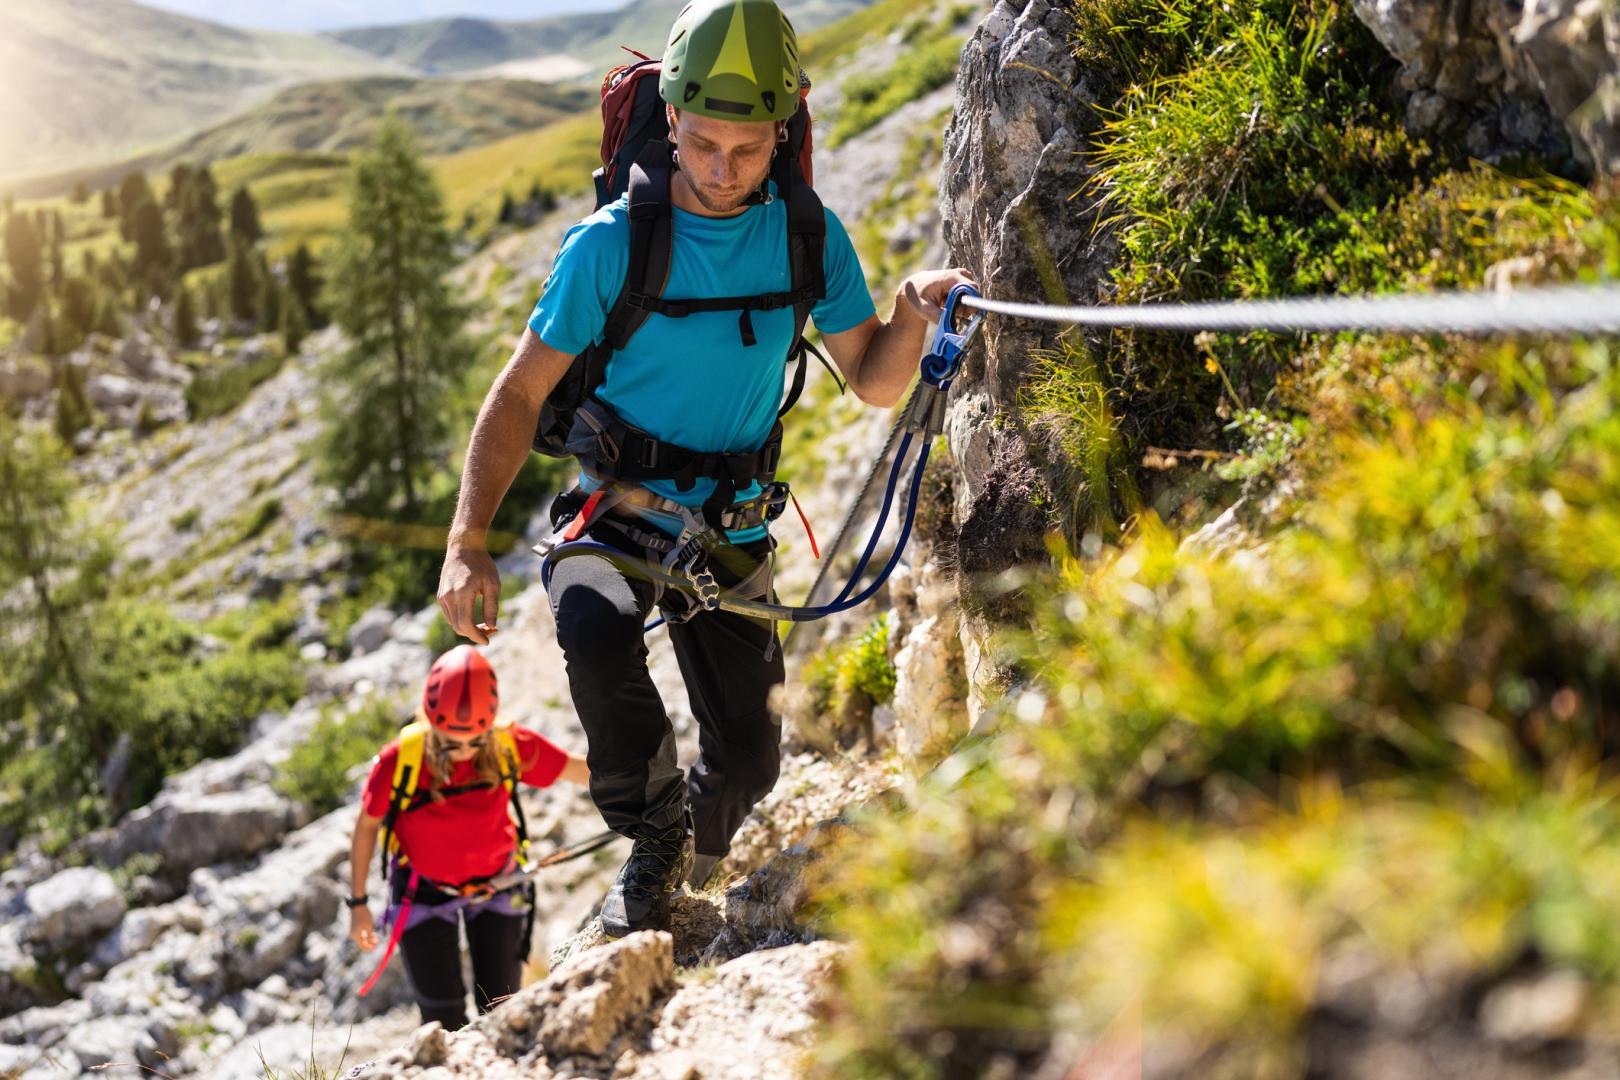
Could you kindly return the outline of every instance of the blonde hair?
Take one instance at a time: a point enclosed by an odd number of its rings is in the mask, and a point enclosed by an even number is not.
[[[426,793],[436,802],[442,800],[441,790],[447,786],[455,767],[449,756],[457,742],[445,736],[428,721],[425,713],[419,710],[417,720],[429,724],[423,752],[424,768],[432,782]],[[502,759],[502,749],[493,727],[473,742],[478,747],[473,763],[476,780],[498,786],[502,781],[508,766]],[[509,765],[515,769],[518,763],[514,762]]]

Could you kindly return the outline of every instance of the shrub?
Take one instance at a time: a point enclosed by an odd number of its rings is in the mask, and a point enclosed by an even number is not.
[[[309,733],[283,764],[273,786],[284,795],[308,806],[318,815],[339,807],[350,795],[354,786],[348,774],[358,765],[372,757],[398,732],[408,712],[396,701],[372,697],[352,711],[336,707],[326,708]]]
[[[844,82],[844,99],[836,121],[827,136],[829,146],[834,146],[871,128],[900,107],[951,81],[955,77],[963,39],[950,32],[950,25],[941,25],[935,30],[904,46],[894,64],[885,71],[849,75]]]

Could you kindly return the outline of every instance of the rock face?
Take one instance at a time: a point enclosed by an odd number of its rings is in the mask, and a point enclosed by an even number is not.
[[[1599,173],[1620,172],[1620,9],[1599,0],[1355,0],[1355,12],[1403,65],[1402,87],[1409,92],[1407,123],[1417,130],[1467,122],[1469,149],[1484,158],[1519,149],[1554,155],[1565,131],[1578,158]]]
[[[969,268],[985,294],[1058,303],[1096,303],[1116,252],[1107,230],[1099,230],[1093,203],[1075,196],[1086,189],[1091,173],[1080,152],[1085,136],[1095,127],[1101,89],[1070,53],[1071,19],[1062,6],[1042,0],[1001,0],[981,22],[963,50],[957,83],[957,105],[946,136],[939,204],[952,264]],[[895,706],[901,740],[910,751],[927,752],[961,733],[963,712],[971,723],[1006,678],[986,657],[989,631],[980,590],[1012,567],[1045,561],[1046,518],[1040,506],[1049,490],[1023,433],[1004,420],[1040,353],[1056,348],[1059,327],[1024,321],[987,321],[953,388],[947,423],[950,490],[933,536],[933,566],[915,559],[917,581],[895,590],[898,605],[911,601],[894,644],[898,683]]]
[[[1070,198],[1085,187],[1090,173],[1079,154],[1083,134],[1095,125],[1096,94],[1066,45],[1071,21],[1062,8],[1037,0],[1021,5],[1002,0],[981,23],[964,50],[958,78],[958,106],[947,132],[940,200],[952,262],[970,268],[986,294],[1063,303],[1093,303],[1113,257],[1110,245],[1094,234],[1094,215]],[[955,487],[954,510],[961,570],[990,574],[1045,554],[1040,542],[1045,527],[1031,501],[1042,486],[1019,434],[994,423],[1000,407],[1013,401],[1036,352],[1056,344],[1057,330],[1044,324],[999,319],[984,328],[981,348],[971,351],[955,389],[948,424]]]

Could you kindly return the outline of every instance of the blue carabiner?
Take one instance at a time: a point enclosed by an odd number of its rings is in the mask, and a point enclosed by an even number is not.
[[[946,300],[931,350],[921,361],[920,370],[922,379],[935,387],[946,388],[955,376],[960,366],[962,356],[977,332],[984,314],[976,310],[961,333],[954,331],[956,308],[962,297],[970,295],[977,298],[981,295],[974,285],[963,283],[952,288]]]

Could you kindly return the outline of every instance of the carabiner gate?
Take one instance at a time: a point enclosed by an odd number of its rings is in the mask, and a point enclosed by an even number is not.
[[[975,285],[964,283],[953,287],[946,299],[930,353],[923,358],[920,368],[922,379],[937,387],[946,388],[958,372],[962,356],[976,335],[983,319],[983,312],[976,311],[972,314],[966,327],[960,332],[954,330],[957,306],[964,296],[981,296]]]

